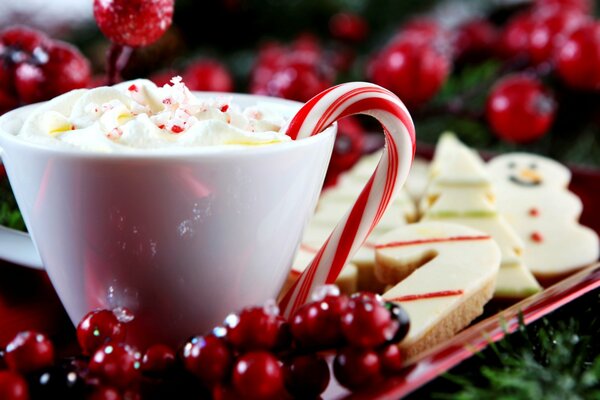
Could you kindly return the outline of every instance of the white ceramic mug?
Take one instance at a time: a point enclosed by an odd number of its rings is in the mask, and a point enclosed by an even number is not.
[[[0,117],[0,149],[7,173],[31,238],[54,287],[73,322],[77,323],[88,311],[98,308],[127,308],[135,318],[128,326],[128,341],[141,347],[157,342],[176,344],[193,334],[202,334],[221,322],[228,313],[250,305],[259,305],[276,296],[288,274],[304,228],[314,209],[325,176],[337,129],[335,123],[316,135],[289,142],[267,146],[219,149],[208,147],[188,149],[175,153],[122,152],[106,154],[61,147],[42,146],[15,137],[24,120],[37,104],[15,110]],[[3,229],[0,257],[34,266],[38,264],[31,249],[26,257],[13,257],[20,245],[25,252],[30,245],[27,236]],[[302,104],[285,100],[232,94],[232,102],[244,107],[260,101],[269,104],[291,118]],[[216,95],[198,93],[199,97]],[[381,198],[385,193],[372,193]]]

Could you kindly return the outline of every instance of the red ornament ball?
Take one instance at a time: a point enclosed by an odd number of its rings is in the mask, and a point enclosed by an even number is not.
[[[99,27],[103,34],[116,44],[134,47],[145,46],[158,40],[171,25],[174,9],[174,0],[94,0],[93,7],[94,16]]]
[[[600,90],[600,22],[595,22],[584,25],[570,34],[564,43],[555,54],[555,62],[558,75],[567,85],[573,88],[583,90]]]
[[[530,142],[543,136],[551,127],[556,111],[556,104],[552,96],[540,81],[534,78],[523,75],[513,75],[503,79],[494,86],[487,100],[486,109],[487,119],[493,131],[501,138],[509,142],[520,143]]]
[[[357,43],[362,41],[367,37],[369,29],[366,21],[359,15],[348,12],[340,12],[332,16],[329,22],[329,29],[333,37],[344,41]]]

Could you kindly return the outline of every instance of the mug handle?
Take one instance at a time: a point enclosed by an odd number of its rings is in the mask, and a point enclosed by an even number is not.
[[[37,269],[43,269],[43,264],[30,236],[26,233],[18,231],[0,225],[0,259],[16,264]],[[5,151],[0,147],[0,159],[1,159]]]
[[[399,98],[388,90],[374,84],[363,82],[353,82],[339,85],[326,90],[315,96],[304,105],[290,121],[286,133],[293,139],[299,139],[317,134],[336,121],[349,115],[360,114],[370,115],[381,123],[385,136],[385,145],[383,154],[374,172],[354,204],[337,225],[308,267],[301,274],[281,300],[279,306],[285,316],[289,316],[309,299],[314,290],[321,285],[333,283],[343,267],[360,247],[377,224],[391,201],[405,182],[414,158],[416,142],[414,125],[408,110]]]

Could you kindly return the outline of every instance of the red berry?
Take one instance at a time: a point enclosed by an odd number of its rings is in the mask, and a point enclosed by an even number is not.
[[[371,299],[364,297],[352,297],[349,302],[345,312],[342,318],[342,331],[348,343],[354,346],[366,348],[374,348],[383,344],[393,338],[399,326],[397,321],[393,319],[389,311],[379,299]]]
[[[386,346],[382,349],[378,351],[381,367],[383,374],[391,375],[399,373],[403,367],[403,359],[399,348],[396,343],[391,343]]]
[[[355,390],[375,384],[381,378],[381,367],[379,358],[376,352],[372,350],[348,347],[339,351],[335,358],[333,366],[334,375],[339,383],[343,386],[351,390]]]
[[[328,365],[324,358],[314,354],[308,354],[294,357],[284,364],[284,380],[286,389],[292,396],[300,398],[317,398],[328,386],[330,379],[330,374]]]
[[[227,339],[236,349],[243,350],[256,350],[260,349],[269,350],[273,349],[277,344],[280,328],[284,322],[283,318],[276,314],[268,312],[264,307],[254,307],[245,309],[238,315],[233,314],[227,317],[225,321],[225,325],[227,329]]]
[[[588,90],[600,90],[600,22],[595,22],[584,25],[569,35],[565,42],[555,55],[555,63],[558,74],[567,85],[575,89]]]
[[[528,45],[528,54],[532,63],[537,64],[544,62],[550,61],[555,51],[563,46],[567,36],[586,22],[589,18],[576,9],[555,8],[557,7],[538,11],[534,15],[534,23],[530,35]]]
[[[560,8],[571,8],[576,9],[584,13],[591,14],[594,8],[593,0],[535,0],[534,7],[538,9],[553,8],[557,7]]]
[[[10,371],[0,371],[0,399],[7,400],[29,400],[29,395],[28,386],[26,381],[20,374]]]
[[[200,61],[197,61],[188,66],[182,76],[183,80],[190,90],[206,91],[229,92],[233,91],[233,80],[230,73],[226,67],[217,61],[211,60],[204,60]]]
[[[528,52],[530,36],[535,24],[534,14],[530,12],[526,12],[518,15],[509,21],[499,36],[497,50],[499,55],[505,58],[526,57]]]
[[[161,374],[169,371],[175,364],[176,354],[169,346],[162,344],[154,344],[147,349],[143,356],[141,368],[142,372],[154,374]]]
[[[135,47],[148,45],[158,40],[171,25],[174,8],[174,0],[94,0],[93,6],[94,16],[101,31],[112,41],[118,44]]]
[[[78,325],[76,330],[78,342],[84,354],[89,355],[93,354],[99,347],[109,342],[119,342],[125,340],[126,331],[124,326],[117,318],[112,311],[106,310],[94,310],[85,315]]]
[[[140,378],[140,372],[141,356],[139,352],[133,348],[122,343],[109,343],[100,347],[92,356],[89,363],[89,370],[91,374],[99,378],[103,383],[115,386],[121,388],[126,388]]]
[[[338,346],[344,343],[344,338],[341,325],[341,318],[348,304],[348,297],[341,295],[339,296],[327,296],[322,300],[306,304],[297,310],[291,319],[291,330],[294,337],[303,347],[311,347],[328,348]]]
[[[52,342],[43,334],[32,331],[25,331],[17,334],[6,347],[5,359],[6,363],[11,370],[27,374],[26,373],[32,372],[52,365],[54,361],[54,348]]]
[[[347,170],[357,162],[363,153],[365,138],[365,131],[356,117],[349,116],[338,121],[338,133],[336,137],[334,147],[329,166],[329,169],[338,173]]]
[[[32,64],[22,63],[17,65],[14,72],[14,82],[17,93],[21,100],[26,103],[34,103],[42,100],[46,98],[42,85],[44,84],[45,80],[44,73],[40,67]]]
[[[278,360],[271,353],[261,351],[247,353],[238,358],[233,370],[232,380],[233,386],[238,394],[243,394],[244,398],[251,399],[268,399],[273,398],[281,392],[283,387],[283,376],[282,369]]]
[[[233,355],[227,344],[221,339],[212,335],[206,336],[198,336],[193,338],[184,345],[182,357],[184,366],[188,371],[200,379],[203,384],[210,387],[222,382],[228,377],[232,367],[233,359]]]
[[[418,106],[430,100],[439,90],[445,82],[450,71],[450,64],[442,52],[427,42],[406,39],[397,41],[383,51],[374,59],[369,68],[368,73],[370,80],[394,92],[409,106]]]
[[[86,87],[90,81],[91,77],[91,69],[88,61],[75,47],[63,42],[56,42],[49,50],[49,61],[41,67],[44,73],[45,81],[43,86],[46,98],[47,99],[54,97],[72,90]]]
[[[490,54],[495,45],[498,38],[498,31],[490,22],[484,19],[475,19],[467,22],[458,27],[454,44],[456,57],[462,59],[468,59],[472,58],[477,59],[481,58]]]
[[[118,389],[108,386],[99,386],[94,388],[93,392],[85,399],[89,400],[122,400],[123,398],[120,393]]]
[[[176,77],[179,73],[174,70],[164,70],[155,73],[150,76],[149,79],[155,84],[160,87],[164,86],[166,84],[170,84],[171,80],[175,75]]]
[[[42,32],[23,26],[12,26],[0,32],[0,40],[5,46],[10,47],[15,50],[19,50],[25,53],[31,54],[38,48],[44,48],[51,44],[50,39]]]
[[[292,60],[276,71],[272,76],[266,87],[266,94],[270,96],[280,97],[292,100],[302,101],[306,101],[331,86],[332,82],[320,69],[318,65],[312,65]]]
[[[495,133],[503,139],[510,142],[521,143],[532,141],[541,137],[548,131],[554,119],[556,106],[553,98],[538,79],[520,75],[505,77],[494,86],[487,100],[486,111],[487,120]]]
[[[361,42],[366,38],[369,28],[364,18],[356,14],[348,12],[340,12],[332,16],[329,22],[329,29],[333,37],[342,40],[350,42]]]
[[[445,32],[438,22],[432,19],[422,18],[418,18],[410,21],[403,25],[394,40],[406,40],[424,42],[429,42],[434,41],[445,35]]]

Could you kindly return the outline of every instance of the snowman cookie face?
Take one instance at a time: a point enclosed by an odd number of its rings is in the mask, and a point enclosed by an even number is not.
[[[532,154],[522,153],[510,153],[510,154],[499,156],[495,158],[488,163],[488,170],[496,182],[508,184],[516,188],[527,189],[564,188],[569,184],[571,176],[570,171],[563,165],[553,160]]]

